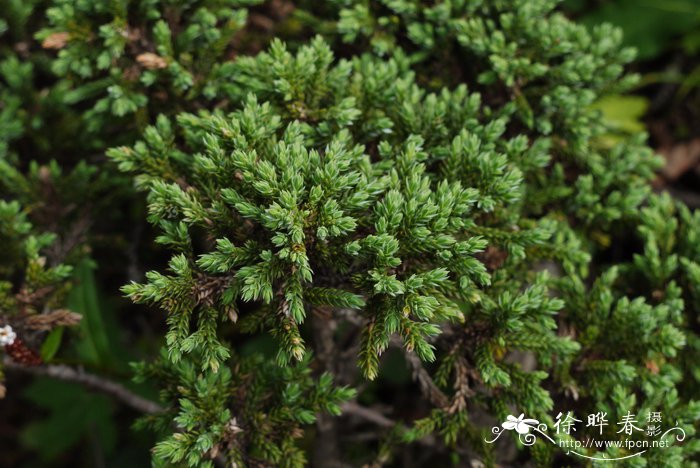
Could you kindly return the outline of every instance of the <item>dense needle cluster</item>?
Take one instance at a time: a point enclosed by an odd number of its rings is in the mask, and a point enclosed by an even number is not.
[[[564,454],[553,446],[539,443],[514,455],[486,442],[493,426],[520,412],[552,426],[557,412],[606,413],[612,422],[630,412],[658,411],[688,434],[686,442],[626,461],[631,466],[678,466],[696,459],[700,444],[692,441],[700,412],[694,391],[700,383],[698,321],[700,302],[700,216],[666,195],[653,193],[650,182],[660,164],[640,136],[612,127],[595,105],[604,96],[624,91],[635,79],[622,74],[635,53],[620,47],[620,32],[608,25],[589,31],[555,11],[557,1],[531,0],[298,2],[292,14],[278,2],[223,1],[73,2],[54,0],[48,9],[13,6],[2,24],[16,43],[2,48],[0,91],[0,179],[4,194],[2,235],[14,242],[0,268],[26,268],[19,287],[11,271],[0,288],[1,322],[21,335],[32,316],[55,314],[73,263],[89,254],[79,220],[145,196],[148,220],[160,234],[153,240],[171,254],[167,268],[153,270],[122,288],[135,303],[155,306],[168,322],[163,353],[135,366],[138,379],[160,389],[164,411],[141,420],[161,438],[152,454],[158,465],[299,466],[320,455],[354,463],[390,464],[402,451],[464,462],[556,464]],[[394,356],[412,377],[401,385],[415,408],[404,417],[405,402],[369,418],[385,430],[361,450],[340,438],[358,433]],[[46,196],[73,200],[77,186],[103,201],[76,215],[68,232],[46,215]],[[60,125],[85,137],[85,145],[63,142],[55,155],[36,129]],[[48,158],[26,167],[27,147]],[[38,331],[78,323],[75,314]],[[626,447],[609,446],[606,457],[625,457]],[[56,123],[44,118],[47,105],[61,110]],[[613,423],[604,433],[608,440],[623,440]],[[262,33],[245,15],[269,21]],[[252,339],[266,343],[264,350],[248,346]],[[48,233],[35,234],[27,218]],[[581,448],[583,456],[603,452]]]

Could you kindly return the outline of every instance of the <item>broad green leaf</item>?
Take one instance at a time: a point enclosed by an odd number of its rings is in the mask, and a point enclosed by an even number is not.
[[[68,309],[80,313],[83,317],[80,324],[81,339],[75,344],[82,359],[94,364],[105,364],[114,362],[114,358],[107,333],[106,325],[100,309],[94,273],[94,267],[91,260],[85,259],[78,264],[74,271],[74,278],[75,284],[68,299]]]
[[[594,103],[592,107],[601,111],[604,120],[610,128],[611,132],[602,137],[603,141],[611,146],[620,140],[624,134],[629,134],[641,132],[645,131],[645,126],[641,119],[644,115],[648,107],[648,101],[645,97],[635,96],[611,95],[603,98]]]
[[[49,362],[54,357],[60,346],[63,337],[64,327],[57,327],[50,332],[42,344],[40,350],[40,354],[42,358],[45,362]]]

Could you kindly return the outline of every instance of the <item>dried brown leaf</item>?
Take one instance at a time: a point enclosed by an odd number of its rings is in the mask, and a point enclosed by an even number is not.
[[[82,318],[82,315],[65,309],[58,309],[48,313],[34,315],[27,318],[25,324],[27,328],[37,330],[50,330],[59,326],[72,326],[78,324]]]
[[[65,32],[56,32],[58,33],[53,33],[46,37],[42,42],[42,47],[45,49],[61,50],[66,45],[70,38],[69,33]]]
[[[162,69],[167,67],[167,61],[155,53],[147,52],[140,54],[136,57],[136,61],[142,66],[147,69]]]

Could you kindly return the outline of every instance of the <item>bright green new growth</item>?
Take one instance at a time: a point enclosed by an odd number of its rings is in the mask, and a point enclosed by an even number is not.
[[[75,2],[55,0],[37,36],[57,57],[35,61],[56,74],[47,97],[25,85],[39,68],[20,63],[11,50],[0,63],[0,97],[8,103],[0,111],[0,179],[4,194],[32,207],[43,179],[100,198],[108,179],[116,178],[113,165],[86,166],[62,171],[59,164],[31,165],[26,178],[20,168],[21,137],[45,148],[32,130],[47,124],[43,114],[21,114],[23,102],[49,103],[90,129],[89,149],[99,148],[147,194],[148,219],[161,232],[156,241],[173,253],[166,271],[152,271],[122,289],[134,302],[158,306],[167,319],[166,351],[153,363],[135,365],[138,377],[160,388],[164,412],[142,419],[160,435],[154,452],[156,465],[300,466],[307,462],[310,440],[326,441],[320,427],[345,411],[359,388],[359,403],[370,403],[387,366],[390,349],[398,349],[414,380],[415,420],[397,422],[380,415],[380,427],[394,427],[378,442],[378,456],[340,451],[349,462],[387,464],[402,450],[438,457],[444,453],[487,465],[533,462],[545,467],[570,462],[557,447],[538,443],[511,459],[485,440],[507,415],[524,413],[551,426],[558,411],[576,411],[577,417],[603,410],[611,423],[600,439],[626,440],[613,423],[629,412],[658,411],[687,432],[686,442],[629,459],[626,466],[694,466],[700,442],[693,440],[700,415],[696,392],[699,383],[700,216],[665,195],[652,194],[650,182],[659,163],[640,135],[629,135],[610,126],[594,104],[604,96],[625,90],[635,79],[621,74],[634,53],[620,48],[620,32],[606,25],[590,32],[554,11],[556,0],[388,1],[297,2],[296,14],[281,26],[289,41],[274,40],[262,54],[246,55],[245,7],[259,2]],[[0,205],[9,235],[29,233],[18,203]],[[31,265],[38,265],[43,236],[22,241]],[[273,355],[247,350],[248,339],[273,338]],[[626,456],[624,447],[578,450],[580,455]],[[64,284],[69,270],[58,268],[46,281]],[[308,32],[325,34],[308,42]]]
[[[265,330],[277,338],[279,365],[302,358],[307,348],[300,326],[320,307],[349,318],[363,328],[358,361],[365,377],[373,380],[380,371],[380,358],[396,336],[406,351],[429,363],[440,357],[435,383],[458,391],[432,394],[436,410],[401,437],[407,442],[439,430],[448,446],[459,442],[461,433],[474,431],[465,411],[468,400],[503,419],[512,405],[547,422],[554,405],[551,393],[542,387],[546,378],[595,409],[603,406],[615,415],[634,402],[631,392],[643,388],[651,400],[642,402],[649,409],[660,404],[680,421],[694,421],[669,392],[678,380],[675,368],[638,376],[651,359],[673,359],[685,341],[679,289],[671,284],[658,306],[620,295],[616,287],[617,267],[602,275],[589,291],[585,283],[591,251],[582,242],[588,228],[635,216],[636,207],[649,195],[636,174],[649,175],[655,162],[646,150],[623,144],[590,156],[589,173],[580,174],[575,201],[562,204],[572,194],[562,177],[565,165],[581,163],[550,160],[551,142],[542,138],[529,145],[527,136],[505,137],[511,108],[493,111],[463,87],[430,95],[417,86],[403,59],[379,60],[368,56],[334,64],[329,49],[318,39],[292,56],[277,42],[268,53],[235,62],[231,98],[240,103],[240,111],[178,115],[176,129],[164,118],[145,132],[145,140],[132,148],[113,149],[109,155],[148,189],[150,218],[164,229],[159,241],[178,251],[171,262],[172,275],[149,273],[149,283],[128,285],[125,290],[135,301],[157,303],[169,314],[169,357],[175,361],[193,351],[202,355],[202,368],[218,369],[229,353],[216,334],[225,320],[239,321],[242,332]],[[502,358],[515,351],[533,353],[540,371],[532,372]],[[561,326],[574,327],[576,340],[558,331]],[[608,197],[594,196],[597,184],[607,187]],[[584,231],[570,228],[566,216],[580,222]],[[642,255],[626,269],[640,268],[647,259]],[[557,196],[543,199],[541,187],[546,186]],[[579,389],[577,380],[596,383]],[[488,459],[489,447],[479,444]],[[659,231],[641,229],[646,236]]]
[[[216,369],[227,351],[218,344],[215,325],[237,301],[260,301],[260,310],[244,318],[244,329],[269,328],[280,343],[279,364],[303,357],[304,345],[298,329],[311,306],[359,309],[368,320],[359,362],[367,377],[376,377],[380,353],[388,347],[390,335],[400,334],[406,348],[428,362],[434,360],[433,346],[427,340],[438,333],[437,322],[465,320],[459,304],[479,302],[479,286],[490,283],[486,268],[474,255],[484,250],[487,238],[499,236],[515,257],[521,257],[525,246],[542,243],[548,236],[544,225],[513,234],[507,211],[517,204],[522,188],[522,173],[506,154],[498,153],[499,145],[521,160],[532,156],[518,153],[518,141],[498,140],[504,129],[502,119],[480,124],[478,106],[459,106],[460,102],[478,102],[462,88],[437,95],[423,93],[396,62],[374,63],[368,58],[331,67],[331,51],[319,40],[293,57],[277,44],[254,60],[239,60],[236,76],[272,101],[261,105],[251,96],[243,98],[243,109],[232,114],[179,115],[178,121],[189,155],[176,148],[174,131],[166,120],[146,132],[146,140],[133,149],[121,148],[109,153],[124,169],[141,171],[141,181],[149,187],[150,218],[165,228],[159,240],[182,250],[170,263],[175,277],[151,273],[149,284],[128,286],[125,291],[139,302],[160,302],[167,311],[171,327],[168,339],[172,358],[195,349],[210,353],[204,364]],[[302,94],[303,101],[288,93],[282,77],[293,77],[296,70],[309,70],[306,80],[314,82],[316,76],[327,76],[330,90],[326,96]],[[391,96],[381,108],[355,106],[366,89],[382,89]],[[211,250],[194,257],[189,226],[209,232]],[[271,78],[258,75],[265,63],[280,63]],[[461,174],[479,175],[475,187],[463,188]],[[489,226],[477,225],[475,217],[496,211]],[[196,307],[200,326],[191,335],[188,325]],[[309,115],[305,121],[291,120],[286,113]],[[441,116],[449,124],[437,126],[429,116]],[[212,295],[206,285],[219,286],[219,295]],[[384,113],[373,122],[363,116]],[[426,174],[428,164],[439,173]],[[404,111],[404,119],[392,120]],[[374,155],[366,154],[371,144]]]

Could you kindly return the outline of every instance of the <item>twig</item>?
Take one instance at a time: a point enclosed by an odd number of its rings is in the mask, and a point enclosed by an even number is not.
[[[434,382],[428,371],[424,368],[420,359],[414,352],[410,352],[406,350],[400,337],[396,336],[392,336],[390,341],[391,345],[402,350],[405,355],[405,359],[411,368],[413,379],[418,382],[422,392],[434,406],[441,408],[448,406],[450,400]],[[364,322],[353,309],[340,309],[335,312],[355,325],[362,326]]]
[[[82,370],[63,365],[46,365],[31,367],[21,365],[5,357],[2,363],[6,369],[23,372],[38,376],[44,376],[70,382],[81,384],[88,388],[104,393],[113,397],[134,409],[147,414],[155,414],[163,412],[164,408],[157,403],[135,394],[119,383],[91,374],[87,373]],[[229,466],[221,453],[214,458],[215,465],[221,467]]]
[[[153,414],[163,412],[164,408],[152,401],[144,398],[132,392],[122,385],[116,382],[91,374],[87,373],[80,369],[73,368],[65,365],[44,365],[32,367],[24,366],[13,361],[6,356],[3,361],[4,367],[10,370],[28,373],[33,375],[50,377],[59,380],[78,383],[88,388],[104,393],[113,397],[134,409],[147,414]]]
[[[349,401],[341,405],[342,413],[359,417],[359,418],[364,419],[382,427],[394,427],[397,423],[377,411],[361,405],[355,402]]]
[[[327,414],[319,414],[316,422],[318,433],[314,448],[313,457],[314,465],[336,468],[344,465],[341,460],[338,438],[338,427],[336,418]],[[311,322],[317,361],[324,372],[336,374],[335,367],[337,352],[334,336],[335,328],[335,322],[329,317],[324,315],[323,311],[317,307],[312,315]]]
[[[382,414],[378,411],[361,405],[353,401],[349,401],[341,405],[342,415],[351,415],[375,424],[380,427],[387,429],[396,427],[401,431],[405,431],[409,429],[401,422],[393,420]],[[433,448],[440,448],[440,441],[432,434],[413,441],[420,445]]]
[[[413,377],[418,384],[422,392],[435,407],[442,408],[447,406],[450,400],[435,383],[429,373],[425,368],[421,360],[414,352],[410,352],[405,349],[401,340],[395,335],[391,340],[391,344],[403,350],[407,362],[411,368]]]

